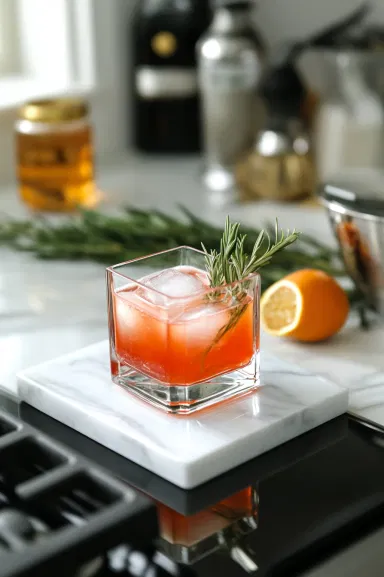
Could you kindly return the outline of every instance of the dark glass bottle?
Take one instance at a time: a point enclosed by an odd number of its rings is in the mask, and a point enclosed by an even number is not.
[[[133,99],[134,143],[137,149],[147,152],[168,153],[192,153],[200,150],[200,111],[197,80],[195,49],[196,43],[209,24],[210,20],[209,0],[140,0],[133,24],[134,47],[133,52],[133,79],[134,95]]]

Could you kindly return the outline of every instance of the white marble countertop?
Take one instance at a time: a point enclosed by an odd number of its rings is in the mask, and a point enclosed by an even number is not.
[[[0,249],[0,385],[15,391],[15,375],[17,371],[106,338],[107,334],[104,277],[104,267],[93,263],[49,262],[39,261],[27,254],[16,253],[6,249]],[[200,184],[198,163],[194,160],[148,160],[141,158],[128,158],[106,168],[99,174],[99,185],[111,207],[130,204],[142,207],[157,207],[167,211],[177,211],[177,204],[181,203],[208,220],[221,224],[227,213],[250,225],[261,226],[277,216],[282,226],[291,228],[296,227],[305,232],[318,235],[325,242],[334,243],[325,213],[321,208],[292,205],[280,205],[264,202],[247,205],[221,206],[215,198],[209,197]],[[382,346],[384,339],[384,324],[375,326],[368,333],[358,329],[358,320],[352,318],[345,329],[335,338],[328,342],[314,345],[303,345],[262,335],[262,347],[286,360],[293,361],[330,377],[351,389],[350,403],[351,410],[384,425],[384,358]],[[16,187],[11,186],[0,191],[0,212],[21,217],[26,212],[17,198]]]

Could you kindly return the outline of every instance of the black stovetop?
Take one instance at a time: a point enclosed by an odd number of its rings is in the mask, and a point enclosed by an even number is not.
[[[162,503],[183,517],[192,518],[231,496],[252,486],[258,497],[257,527],[244,537],[244,546],[252,548],[258,568],[257,576],[294,576],[332,556],[384,525],[384,430],[364,425],[347,415],[338,418],[228,473],[193,490],[185,491],[97,444],[27,405],[19,406],[4,396],[0,398],[0,405],[6,410],[19,414],[21,418],[50,436],[83,454],[138,491],[147,495],[157,504]],[[244,570],[228,556],[228,552],[216,548],[215,552],[208,554],[186,569],[188,575],[235,577],[245,575]],[[373,575],[368,565],[364,577]]]

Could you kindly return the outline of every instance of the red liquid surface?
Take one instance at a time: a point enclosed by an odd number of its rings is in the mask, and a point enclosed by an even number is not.
[[[141,372],[166,384],[187,385],[208,380],[213,377],[247,365],[251,360],[255,352],[255,326],[253,297],[247,296],[241,303],[247,307],[237,322],[217,343],[213,344],[221,329],[227,325],[237,305],[221,303],[208,303],[205,296],[197,294],[187,302],[178,300],[169,308],[149,301],[144,290],[135,286],[121,289],[114,294],[115,336],[116,353],[120,361]],[[201,278],[201,271],[189,268],[190,274]]]

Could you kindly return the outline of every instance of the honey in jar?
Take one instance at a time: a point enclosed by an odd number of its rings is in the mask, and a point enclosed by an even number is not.
[[[74,210],[79,207],[93,207],[98,199],[94,178],[94,171],[92,137],[92,130],[89,120],[89,109],[87,103],[80,99],[68,98],[64,99],[41,100],[28,103],[20,108],[16,128],[17,168],[21,198],[32,210],[57,212]]]

